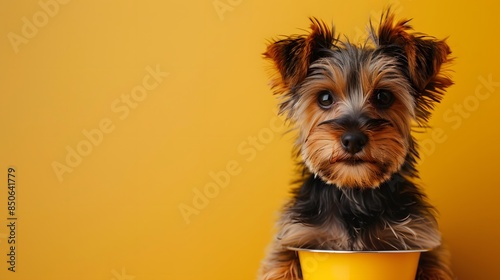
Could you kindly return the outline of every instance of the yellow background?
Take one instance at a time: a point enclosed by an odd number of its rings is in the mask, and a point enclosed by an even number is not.
[[[435,112],[431,129],[418,137],[425,142],[424,161],[420,168],[423,183],[432,201],[440,211],[440,226],[453,255],[453,266],[460,279],[500,279],[497,256],[500,249],[499,109],[500,75],[498,5],[486,0],[468,2],[446,1],[317,1],[263,0],[147,1],[129,0],[83,1],[27,0],[23,1],[2,1],[0,5],[0,129],[0,176],[2,180],[0,192],[0,279],[102,280],[209,279],[253,279],[272,235],[277,212],[287,196],[294,169],[291,159],[292,135],[282,135],[286,129],[275,115],[276,101],[267,85],[268,65],[260,58],[267,40],[279,34],[300,33],[309,26],[307,17],[314,16],[335,23],[339,32],[355,38],[360,38],[370,17],[378,18],[381,9],[391,3],[400,17],[410,17],[416,30],[442,38],[446,37],[457,59],[453,67],[455,83]],[[7,169],[10,165],[17,169],[17,273],[7,272]],[[151,89],[134,102],[125,100],[141,90],[144,80]],[[86,155],[79,160],[67,155],[79,147]],[[68,167],[59,180],[54,168],[58,163]],[[149,72],[158,69],[161,75],[157,84]],[[94,136],[96,145],[89,146],[85,132]],[[179,208],[190,209],[191,216],[183,217]],[[39,25],[29,30],[27,21]],[[96,129],[105,129],[100,138]],[[39,3],[53,3],[49,8]]]

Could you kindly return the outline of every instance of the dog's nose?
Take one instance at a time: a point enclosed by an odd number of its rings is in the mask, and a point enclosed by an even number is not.
[[[344,149],[349,153],[353,155],[361,151],[368,141],[368,137],[363,133],[360,131],[346,131],[341,137],[341,143]]]

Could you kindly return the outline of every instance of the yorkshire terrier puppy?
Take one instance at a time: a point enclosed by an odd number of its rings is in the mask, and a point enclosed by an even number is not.
[[[278,224],[278,233],[260,269],[259,280],[291,280],[302,279],[297,253],[286,248],[291,247],[337,250],[391,250],[434,249],[421,255],[416,279],[454,279],[445,251],[442,246],[434,209],[428,202],[425,195],[415,182],[418,177],[416,165],[419,155],[412,128],[425,126],[435,103],[441,100],[446,88],[453,84],[446,72],[446,65],[451,62],[450,49],[445,41],[413,32],[408,20],[395,21],[393,14],[389,10],[382,16],[379,28],[374,28],[370,23],[370,36],[364,44],[355,44],[337,39],[333,29],[317,19],[311,19],[311,33],[304,35],[295,35],[271,42],[263,56],[273,62],[276,73],[272,81],[272,86],[281,99],[280,109],[297,131],[296,149],[304,170],[300,186],[293,191],[293,196],[284,209]]]

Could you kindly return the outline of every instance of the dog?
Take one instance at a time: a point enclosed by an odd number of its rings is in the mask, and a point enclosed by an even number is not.
[[[364,251],[433,249],[421,254],[415,279],[454,279],[447,251],[443,248],[436,218],[436,211],[418,185],[418,173],[416,166],[419,155],[417,143],[412,133],[418,128],[425,128],[434,106],[441,101],[446,89],[453,84],[448,72],[452,60],[450,47],[444,40],[414,32],[408,20],[396,21],[394,13],[388,9],[382,15],[377,29],[370,22],[368,39],[361,45],[337,38],[334,28],[315,18],[311,18],[311,31],[307,34],[284,37],[269,42],[263,57],[272,62],[274,73],[271,80],[271,86],[280,99],[279,112],[284,115],[297,133],[296,148],[301,174],[298,187],[292,191],[292,197],[283,210],[277,226],[277,234],[259,270],[259,280],[292,280],[303,279],[297,253],[286,248],[291,247],[332,250],[355,250]]]

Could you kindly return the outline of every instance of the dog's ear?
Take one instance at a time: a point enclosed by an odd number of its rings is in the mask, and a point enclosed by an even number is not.
[[[280,87],[279,93],[283,93],[292,89],[302,81],[304,80],[307,75],[309,65],[315,60],[321,57],[323,52],[330,49],[336,40],[334,36],[334,32],[333,28],[329,28],[326,24],[314,18],[310,18],[311,22],[311,32],[307,35],[297,35],[271,42],[267,47],[264,57],[273,61],[275,68],[279,74],[272,83],[272,87]]]
[[[441,100],[446,88],[453,84],[452,80],[448,77],[446,71],[444,71],[445,65],[453,60],[450,57],[451,51],[445,40],[438,40],[432,37],[412,32],[412,28],[409,24],[409,20],[402,20],[395,22],[393,14],[388,10],[383,16],[377,32],[371,27],[371,36],[378,48],[385,49],[389,55],[394,55],[399,58],[402,62],[416,91],[417,109],[417,120],[420,122],[427,121],[434,103]]]

